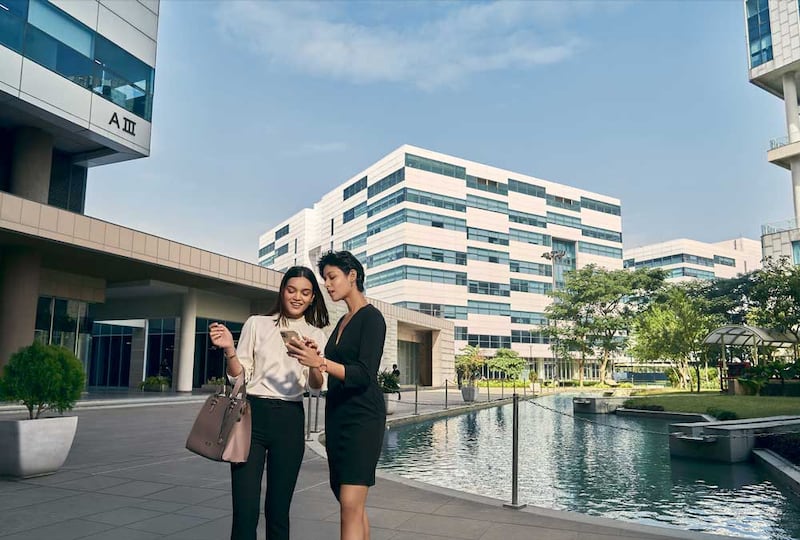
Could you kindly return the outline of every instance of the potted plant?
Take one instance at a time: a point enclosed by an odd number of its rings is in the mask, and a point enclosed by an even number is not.
[[[481,370],[485,362],[485,358],[482,355],[479,347],[468,345],[461,350],[461,354],[457,355],[455,359],[455,369],[460,382],[462,397],[465,402],[470,402],[475,401],[477,393],[475,382],[481,377]]]
[[[144,391],[165,392],[171,388],[171,380],[165,376],[150,376],[139,384],[139,388]]]
[[[528,375],[530,386],[531,391],[535,393],[541,392],[541,385],[538,381],[538,374],[535,368],[532,367],[529,371]]]
[[[223,391],[223,387],[227,381],[222,377],[211,377],[207,382],[201,386],[201,391],[206,392],[214,392],[219,393]]]
[[[399,382],[399,376],[395,374],[389,369],[384,369],[378,373],[378,383],[384,395],[384,400],[386,407],[386,415],[395,413],[396,404],[395,400],[389,399],[392,394],[399,393],[400,389]]]
[[[60,414],[73,408],[84,386],[85,376],[81,362],[68,350],[62,347],[46,345],[37,342],[21,349],[10,358],[0,378],[0,401],[20,402],[27,408],[29,419],[0,421],[0,476],[29,477],[50,474],[59,469],[66,459],[73,442],[77,427],[78,418],[74,416],[41,417],[45,412],[56,412]]]

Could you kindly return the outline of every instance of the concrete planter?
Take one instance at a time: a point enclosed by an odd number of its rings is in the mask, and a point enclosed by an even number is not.
[[[170,390],[170,385],[164,384],[150,385],[146,384],[142,386],[142,391],[153,392],[166,392]]]
[[[477,394],[477,389],[475,386],[467,385],[462,385],[461,389],[462,397],[465,402],[475,402]]]
[[[68,417],[42,418],[34,420],[0,421],[0,476],[8,476],[25,478],[55,473],[65,462],[73,442],[77,427],[78,417],[70,416]]]
[[[396,410],[396,400],[391,399],[394,393],[390,394],[391,393],[383,393],[386,410],[386,414],[389,415],[393,414]]]

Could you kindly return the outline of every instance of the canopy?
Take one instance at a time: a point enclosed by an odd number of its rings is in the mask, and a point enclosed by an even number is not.
[[[707,335],[703,342],[705,344],[709,344],[741,346],[752,346],[791,347],[798,343],[797,337],[789,332],[781,332],[774,330],[744,325],[730,325],[717,328]]]

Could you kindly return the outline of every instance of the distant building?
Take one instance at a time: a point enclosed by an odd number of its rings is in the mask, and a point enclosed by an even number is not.
[[[624,267],[629,269],[644,268],[663,268],[667,273],[667,281],[681,281],[697,279],[729,278],[752,271],[761,267],[761,245],[758,241],[746,238],[737,238],[714,243],[708,243],[687,239],[677,239],[624,250]]]
[[[786,135],[770,141],[767,157],[769,162],[791,171],[794,217],[780,222],[762,225],[762,251],[764,257],[787,257],[796,264],[800,264],[800,110],[798,104],[798,73],[800,69],[800,7],[796,0],[744,0],[746,37],[749,55],[749,78],[752,83],[783,100],[785,107]]]
[[[455,322],[455,346],[476,345],[492,356],[497,348],[511,348],[537,365],[543,377],[573,378],[572,367],[563,367],[557,375],[547,338],[540,330],[548,322],[543,311],[551,301],[547,293],[563,284],[565,272],[592,263],[611,269],[622,269],[621,207],[619,199],[413,146],[402,146],[350,178],[307,208],[282,221],[260,237],[259,264],[280,270],[295,264],[315,264],[323,251],[349,249],[366,265],[368,295],[393,304]]]

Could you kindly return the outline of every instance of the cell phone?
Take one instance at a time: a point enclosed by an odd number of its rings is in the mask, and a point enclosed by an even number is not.
[[[293,330],[281,330],[280,333],[283,340],[286,345],[294,338],[302,342],[302,336],[297,332]]]

